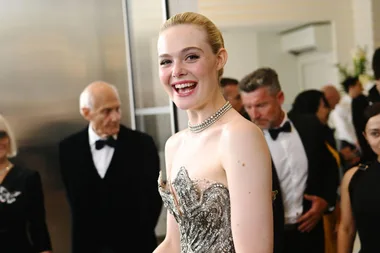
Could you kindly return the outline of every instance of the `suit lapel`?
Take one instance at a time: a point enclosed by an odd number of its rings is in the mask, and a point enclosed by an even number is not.
[[[108,167],[105,175],[104,178],[105,180],[111,174],[112,174],[115,169],[115,167],[119,167],[118,166],[119,157],[121,156],[121,152],[123,152],[124,155],[129,153],[127,151],[123,145],[126,142],[122,140],[125,138],[124,134],[124,130],[121,125],[120,127],[120,131],[119,131],[116,143],[116,146],[109,165]]]
[[[78,161],[82,160],[83,162],[82,167],[90,173],[96,173],[96,174],[100,179],[100,177],[95,166],[92,156],[91,148],[89,142],[88,126],[82,132],[80,135],[81,136],[78,149]]]
[[[298,122],[297,117],[291,114],[290,113],[289,118],[293,124],[298,133],[302,144],[305,151],[307,162],[307,169],[308,173],[307,176],[309,180],[309,178],[311,165],[310,162],[310,151],[309,149],[310,147],[308,143],[309,142],[308,137],[309,134],[306,129],[302,127],[303,125]]]

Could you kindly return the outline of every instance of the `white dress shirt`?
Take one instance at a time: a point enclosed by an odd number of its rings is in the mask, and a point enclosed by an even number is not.
[[[280,132],[276,140],[272,139],[268,131],[269,130],[264,130],[264,135],[268,144],[272,158],[279,180],[282,194],[285,216],[285,224],[292,224],[296,223],[298,218],[302,215],[303,209],[304,192],[306,187],[306,182],[308,174],[308,160],[300,137],[296,129],[285,113],[285,117],[281,125],[282,127],[287,120],[291,123],[291,132]]]
[[[348,142],[354,145],[357,143],[357,139],[354,126],[352,116],[352,98],[346,94],[341,99],[339,103],[331,113],[330,116],[333,125],[335,129],[335,135],[336,139],[343,141],[343,140]]]
[[[105,175],[109,166],[115,149],[107,145],[105,145],[102,149],[98,150],[96,148],[95,144],[96,140],[105,139],[100,137],[100,136],[96,134],[91,125],[90,125],[88,129],[89,137],[89,142],[91,150],[93,161],[98,173],[101,178],[104,178]]]

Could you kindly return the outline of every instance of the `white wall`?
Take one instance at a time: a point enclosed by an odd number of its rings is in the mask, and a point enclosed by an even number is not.
[[[377,14],[380,13],[380,1],[376,0],[373,0],[372,3],[372,17],[373,25],[374,41],[374,46],[375,48],[380,47],[380,15]]]
[[[367,47],[367,55],[368,59],[371,59],[374,51],[374,38],[373,21],[372,4],[372,0],[352,0],[353,16],[353,24],[355,44],[362,47]],[[374,0],[377,1],[379,0]]]
[[[259,32],[257,38],[258,36],[258,63],[260,67],[270,67],[276,70],[279,76],[279,80],[283,90],[285,94],[285,99],[284,108],[289,109],[290,105],[294,99],[296,95],[300,92],[301,86],[298,82],[297,64],[297,60],[296,56],[290,54],[282,51],[280,41],[280,37],[278,33],[274,32]]]
[[[199,0],[199,12],[205,15],[215,22],[220,28],[245,26],[256,27],[271,27],[281,25],[300,23],[307,23],[317,21],[332,21],[333,25],[334,41],[334,53],[335,61],[346,62],[350,60],[350,50],[354,47],[353,14],[351,0],[305,0],[301,1],[297,0],[242,0],[238,1],[226,0]]]
[[[228,59],[226,65],[224,69],[224,76],[227,77],[235,78],[239,80],[249,73],[256,69],[258,66],[257,38],[257,34],[253,30],[248,28],[242,29],[227,29],[221,32],[223,36],[225,43],[225,47],[228,53]]]

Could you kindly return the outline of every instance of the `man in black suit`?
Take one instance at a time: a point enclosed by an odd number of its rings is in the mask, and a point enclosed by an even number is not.
[[[152,138],[147,134],[132,130],[120,124],[121,115],[120,108],[120,102],[117,90],[114,86],[101,81],[97,81],[87,86],[80,96],[80,111],[83,117],[90,122],[87,128],[62,140],[59,145],[60,164],[62,177],[71,209],[72,219],[72,253],[119,253],[130,252],[134,248],[140,253],[151,253],[157,245],[156,237],[154,232],[162,206],[162,201],[157,188],[157,181],[159,173],[159,159],[157,150]]]
[[[242,95],[243,104],[252,121],[258,125],[263,131],[270,150],[274,166],[278,176],[284,208],[284,227],[283,253],[324,253],[323,214],[330,208],[335,206],[337,186],[337,180],[336,165],[324,142],[322,127],[315,116],[307,115],[289,115],[281,109],[284,101],[284,94],[281,89],[277,74],[272,68],[261,68],[243,78],[239,85]],[[277,233],[275,227],[275,236],[282,236]]]
[[[375,51],[372,58],[372,68],[374,75],[374,84],[372,88],[369,91],[368,97],[371,103],[380,102],[380,47],[375,50]]]

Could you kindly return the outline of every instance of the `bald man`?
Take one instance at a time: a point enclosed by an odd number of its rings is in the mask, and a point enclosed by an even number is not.
[[[147,134],[129,129],[120,123],[121,118],[120,101],[117,89],[113,85],[100,81],[89,84],[80,95],[80,113],[89,124],[86,128],[62,140],[59,145],[60,165],[62,177],[71,209],[72,225],[72,253],[120,253],[129,252],[133,249],[139,249],[135,252],[150,253],[157,247],[157,240],[154,232],[162,206],[162,202],[157,189],[157,181],[159,173],[159,159],[157,150],[152,138]]]
[[[322,89],[332,111],[336,106],[339,102],[341,97],[339,92],[335,86],[330,84],[323,86]]]

